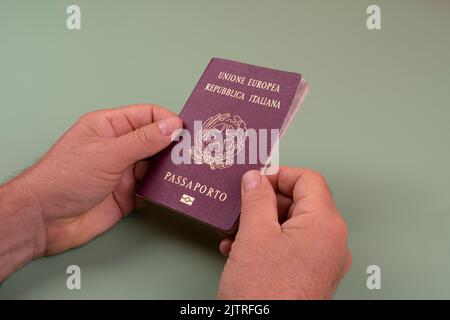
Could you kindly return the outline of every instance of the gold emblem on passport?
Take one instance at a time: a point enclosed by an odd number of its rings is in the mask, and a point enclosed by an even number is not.
[[[194,133],[194,146],[190,148],[189,152],[194,162],[198,164],[205,163],[209,165],[212,170],[230,168],[234,163],[234,158],[245,146],[247,126],[240,116],[227,113],[219,113],[207,119],[203,124],[201,129]]]
[[[195,199],[195,198],[186,194],[183,194],[179,201],[182,203],[186,204],[190,206],[192,205]]]

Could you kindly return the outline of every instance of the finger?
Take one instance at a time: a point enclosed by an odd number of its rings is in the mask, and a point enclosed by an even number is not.
[[[348,248],[347,251],[344,257],[343,258],[343,262],[341,267],[338,271],[338,274],[333,285],[336,289],[340,281],[342,281],[342,280],[350,269],[352,264],[352,255],[350,250]]]
[[[278,220],[277,199],[274,191],[266,176],[261,176],[260,171],[253,170],[245,173],[242,178],[242,190],[241,195],[242,203],[239,229],[238,233],[253,230],[257,230],[280,227]]]
[[[267,176],[272,185],[276,191],[284,194],[293,198],[301,198],[310,195],[330,196],[330,192],[327,184],[324,178],[319,173],[309,169],[304,168],[284,167],[280,167],[276,174]],[[301,184],[297,185],[297,184],[301,179]]]
[[[138,209],[143,209],[149,207],[150,205],[149,201],[143,199],[139,197],[135,197],[135,208]]]
[[[79,217],[74,217],[63,219],[58,219],[56,222],[57,226],[48,231],[51,232],[57,232],[57,234],[67,234],[68,236],[63,237],[57,242],[56,246],[48,247],[46,254],[55,254],[71,248],[77,247],[91,240],[107,231],[123,218],[123,214],[122,209],[118,206],[116,201],[112,195],[93,208]]]
[[[219,246],[219,250],[223,256],[228,257],[229,254],[231,250],[234,240],[229,238],[226,238],[221,241]]]
[[[281,167],[277,174],[269,176],[267,177],[276,191],[292,198],[295,204],[299,203],[302,200],[306,200],[311,204],[323,206],[326,205],[334,205],[334,202],[331,193],[325,180],[319,173],[308,169],[298,168]]]
[[[287,215],[292,204],[293,204],[293,200],[289,197],[283,194],[277,193],[276,192],[277,202],[277,209],[279,217],[279,220],[280,224],[284,222],[287,218]]]
[[[160,151],[171,143],[171,134],[176,130],[182,128],[182,122],[176,115],[139,128],[115,139],[113,142],[114,153],[123,160],[123,165],[128,165],[151,156]]]
[[[348,249],[343,269],[342,278],[344,277],[346,273],[350,270],[352,263],[352,254],[350,250]]]
[[[143,179],[150,165],[150,162],[146,160],[141,160],[143,161],[139,161],[135,164],[134,171],[134,176],[137,182],[141,182]]]
[[[95,111],[95,113],[99,113],[103,115],[108,119],[116,134],[116,136],[120,136],[152,123],[177,115],[175,113],[160,106],[153,104],[136,104],[117,108]]]

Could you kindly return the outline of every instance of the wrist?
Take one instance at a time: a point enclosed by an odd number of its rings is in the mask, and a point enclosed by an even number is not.
[[[44,255],[46,244],[45,227],[40,203],[30,183],[28,183],[25,176],[22,175],[0,186],[0,282],[10,274],[31,260]]]

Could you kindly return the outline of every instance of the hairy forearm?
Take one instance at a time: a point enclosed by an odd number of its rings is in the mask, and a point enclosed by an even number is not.
[[[31,186],[27,184],[26,180],[19,176],[5,184],[0,186],[0,283],[6,279],[9,275],[29,261],[36,257],[43,255],[45,250],[45,232],[42,231],[43,225],[39,202],[30,191]]]

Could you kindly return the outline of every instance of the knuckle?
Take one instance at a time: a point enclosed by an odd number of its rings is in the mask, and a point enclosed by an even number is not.
[[[353,262],[353,255],[351,250],[349,249],[347,249],[346,256],[346,262],[347,264],[346,268],[348,272],[348,268],[349,270]]]
[[[346,246],[348,238],[348,227],[344,219],[340,216],[339,216],[334,219],[333,220],[333,234],[335,239],[341,243],[341,244]]]
[[[337,228],[339,233],[346,237],[348,234],[348,228],[347,224],[343,218],[342,217],[338,217],[340,218],[337,218]]]
[[[260,209],[264,210],[269,208],[270,206],[270,202],[272,199],[273,195],[267,192],[263,191],[256,190],[242,198],[242,211],[249,212],[249,211],[260,210]]]
[[[267,195],[266,195],[263,193],[255,193],[250,196],[245,197],[243,202],[242,203],[242,209],[245,211],[251,210],[256,207],[258,207],[267,200]]]
[[[85,124],[89,124],[98,122],[100,117],[100,111],[90,111],[92,112],[88,112],[80,116],[80,117],[78,120],[79,123]]]
[[[327,184],[325,177],[320,173],[316,171],[310,169],[306,169],[304,173],[305,176],[309,178],[309,179],[317,182],[321,184]]]
[[[137,139],[147,150],[150,149],[154,148],[154,143],[153,141],[147,132],[147,131],[142,128],[140,128],[136,130],[135,129],[134,134],[135,134]]]
[[[325,177],[320,173],[311,169],[305,169],[302,175],[304,179],[312,182],[320,186],[325,190],[326,190],[331,193],[330,189]]]
[[[88,122],[94,118],[96,113],[95,111],[90,111],[92,112],[88,112],[80,116],[79,121],[82,122]]]

